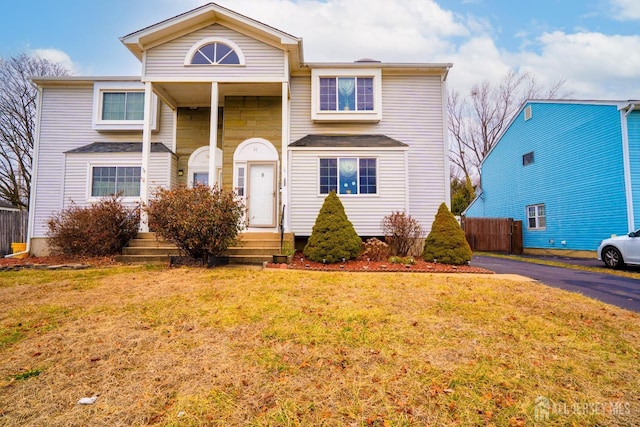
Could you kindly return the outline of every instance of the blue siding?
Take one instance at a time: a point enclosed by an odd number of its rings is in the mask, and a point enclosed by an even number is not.
[[[627,233],[627,219],[624,180],[620,113],[616,106],[562,103],[531,103],[533,118],[524,122],[524,108],[482,164],[483,203],[474,203],[467,212],[467,217],[512,217],[523,221],[525,248],[595,250],[602,239],[614,234]],[[526,205],[544,204],[546,209],[546,230],[530,230],[527,225]],[[534,151],[534,162],[526,167],[522,163],[522,155]]]
[[[629,152],[630,166],[632,185],[632,194],[634,218],[634,229],[640,229],[640,111],[634,111],[627,116],[627,127],[629,138]]]

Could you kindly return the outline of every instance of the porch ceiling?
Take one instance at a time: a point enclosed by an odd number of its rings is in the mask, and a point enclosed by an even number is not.
[[[154,90],[158,96],[173,107],[210,107],[211,103],[211,83],[207,82],[162,82],[153,84]],[[281,96],[282,92],[282,85],[279,83],[219,83],[219,106],[223,105],[225,96]]]

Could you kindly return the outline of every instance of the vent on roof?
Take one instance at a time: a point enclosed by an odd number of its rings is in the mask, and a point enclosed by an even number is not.
[[[532,117],[532,108],[531,106],[527,106],[524,111],[524,120],[527,121],[531,119]]]
[[[357,63],[380,63],[381,61],[369,58],[361,58],[363,59],[359,59],[353,62]]]

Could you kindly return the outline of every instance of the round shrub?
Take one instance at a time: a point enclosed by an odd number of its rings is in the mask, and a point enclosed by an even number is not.
[[[320,262],[333,263],[357,258],[361,251],[362,245],[362,241],[356,232],[352,224],[348,219],[343,206],[334,190],[326,197],[313,226],[312,233],[304,249],[304,255],[309,259],[316,262]]]
[[[439,208],[432,225],[431,231],[425,241],[423,257],[428,262],[437,262],[454,265],[462,265],[466,264],[471,260],[472,252],[463,231],[455,218],[443,202]]]
[[[84,207],[78,206],[72,202],[68,208],[52,216],[47,222],[48,229],[47,238],[53,254],[80,256],[103,256],[119,254],[124,246],[136,235],[139,227],[139,209],[125,207],[117,196],[104,199],[92,205]]]
[[[238,234],[245,228],[244,213],[244,205],[233,191],[199,184],[189,188],[182,186],[171,189],[159,188],[146,209],[149,219],[149,226],[162,237],[173,243],[194,259],[201,259],[206,262],[211,257],[221,256],[229,246],[235,243]]]

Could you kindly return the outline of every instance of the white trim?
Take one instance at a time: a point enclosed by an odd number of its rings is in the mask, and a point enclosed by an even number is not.
[[[150,161],[151,143],[152,121],[152,98],[153,84],[148,81],[145,85],[144,116],[144,123],[142,135],[142,150],[141,173],[140,200],[144,206],[148,204],[149,200],[149,173]],[[144,232],[149,232],[148,215],[145,209],[142,209],[140,213],[140,224],[139,231]]]
[[[257,76],[245,77],[240,76],[236,77],[200,76],[186,76],[182,77],[166,76],[167,77],[161,76],[157,77],[150,77],[141,81],[144,82],[167,83],[210,83],[214,82],[223,83],[281,83],[287,81],[280,77],[261,77]]]
[[[441,92],[442,124],[442,130],[444,167],[443,173],[445,185],[444,188],[444,196],[446,205],[451,209],[451,185],[450,162],[449,153],[450,149],[449,142],[448,120],[447,109],[448,96],[446,80],[446,74],[441,79]],[[408,170],[408,162],[404,169]],[[410,183],[408,176],[406,182]],[[406,194],[410,194],[408,190]]]
[[[210,145],[205,145],[195,150],[190,156],[188,160],[187,177],[187,185],[189,188],[193,187],[193,177],[194,173],[201,173],[205,172],[209,174]],[[217,184],[221,185],[219,178],[219,173],[222,168],[223,156],[223,152],[220,148],[216,147],[216,160],[215,158],[216,166],[216,173],[213,177],[213,182],[211,182],[211,175],[209,175],[209,183],[213,185]],[[204,155],[205,162],[201,162],[203,155]]]
[[[547,211],[545,203],[537,203],[535,204],[525,205],[525,217],[527,222],[526,224],[527,230],[534,231],[546,231],[546,213]],[[542,206],[544,209],[545,226],[543,227],[539,226],[541,216],[538,213],[538,207]],[[535,218],[536,226],[531,228],[529,225],[529,219],[531,218]],[[529,208],[534,207],[535,214],[534,217],[529,217]]]
[[[218,120],[219,87],[217,82],[213,82],[211,86],[210,122],[209,153],[209,186],[213,189],[217,174],[217,159],[216,161],[217,154]]]
[[[99,131],[112,131],[143,130],[144,120],[102,120],[103,99],[104,93],[117,92],[134,92],[145,93],[145,86],[142,82],[96,82],[94,84],[92,129]],[[151,126],[151,130],[157,130],[158,104],[156,95],[151,92],[151,100],[152,98],[151,109],[152,113],[151,118],[152,121]],[[146,99],[147,95],[145,94],[145,107],[146,105]]]
[[[321,147],[304,147],[293,146],[289,147],[289,151],[328,151],[332,152],[337,151],[365,151],[369,152],[374,151],[409,151],[410,147],[408,146],[386,147]]]
[[[630,104],[629,108],[625,111],[620,109],[621,121],[622,144],[623,156],[623,162],[624,180],[626,205],[628,228],[628,232],[635,231],[635,223],[633,201],[633,196],[631,170],[630,161],[627,117],[632,112],[635,107],[635,104]]]
[[[273,144],[268,140],[261,138],[251,138],[244,141],[236,147],[233,158],[234,162],[269,161],[279,161],[278,153]],[[261,151],[260,146],[265,149]],[[254,153],[258,153],[258,155],[254,155]]]
[[[288,170],[289,166],[288,145],[290,130],[290,117],[288,93],[288,83],[283,81],[281,98],[282,104],[282,119],[281,162],[280,166],[281,168],[280,174],[279,195],[281,203],[285,208],[283,225],[285,233],[290,231],[290,205],[289,200],[290,200],[288,188],[289,188],[289,177]],[[277,216],[282,213],[282,207],[279,207],[276,212],[277,223],[283,220]],[[285,56],[285,66],[288,67],[288,61],[286,53]]]
[[[325,197],[330,193],[320,193],[320,159],[336,159],[338,171],[337,178],[337,187],[336,194],[340,197],[355,198],[359,199],[366,198],[380,197],[379,186],[380,181],[379,166],[379,155],[366,155],[362,156],[318,156],[316,164],[316,195],[319,197]],[[345,159],[348,158],[355,158],[357,161],[357,175],[356,173],[357,181],[357,186],[358,192],[355,194],[350,194],[340,193],[340,174],[339,170],[340,159]],[[361,193],[360,188],[360,175],[359,171],[360,167],[360,159],[374,159],[376,164],[376,193]]]
[[[317,121],[344,122],[379,122],[382,118],[382,74],[381,69],[357,69],[335,68],[329,68],[325,69],[312,69],[311,116],[312,120]],[[321,111],[320,106],[319,83],[321,78],[331,78],[334,77],[360,77],[373,78],[374,102],[374,107],[373,111]]]
[[[111,197],[111,195],[107,196],[92,196],[93,173],[93,169],[97,167],[113,167],[117,168],[124,167],[140,167],[142,173],[141,162],[134,160],[108,160],[102,159],[97,161],[87,161],[87,174],[85,195],[85,200],[90,203],[92,203]],[[124,202],[136,202],[140,200],[140,196],[128,196],[120,198]],[[141,178],[140,187],[140,193],[142,193],[142,180]]]
[[[410,194],[411,192],[408,187],[410,183],[409,168],[409,152],[407,149],[404,153],[404,171],[405,175],[404,179],[405,185],[405,207],[404,211],[409,214],[411,214],[410,209]]]
[[[205,66],[220,66],[225,67],[229,66],[233,67],[244,66],[246,65],[245,57],[242,51],[236,43],[226,38],[214,37],[209,37],[199,41],[192,46],[185,57],[184,64],[186,66],[194,67]],[[191,62],[196,52],[204,46],[213,43],[218,43],[227,45],[235,52],[239,60],[239,64],[192,64]]]

